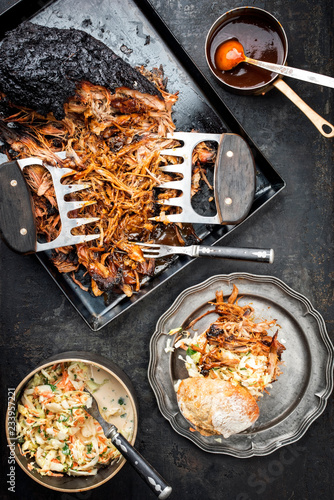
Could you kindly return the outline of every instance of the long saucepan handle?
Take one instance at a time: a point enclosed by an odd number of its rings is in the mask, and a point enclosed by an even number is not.
[[[309,119],[319,131],[323,136],[329,138],[334,137],[334,126],[328,122],[319,115],[313,110],[280,78],[277,78],[272,84],[279,90],[295,104]],[[328,131],[325,130],[328,129]]]

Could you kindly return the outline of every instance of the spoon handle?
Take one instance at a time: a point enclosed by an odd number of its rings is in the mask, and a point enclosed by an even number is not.
[[[245,62],[249,63],[258,67],[280,74],[289,77],[332,88],[334,88],[334,78],[327,76],[303,70],[282,65],[275,64],[267,62],[256,60],[246,57]]]
[[[136,471],[148,485],[155,494],[160,500],[164,500],[172,493],[172,489],[160,475],[146,460],[126,439],[126,438],[119,433],[116,427],[112,425],[108,433],[108,437],[110,438],[114,445],[121,453],[126,460],[133,466]]]

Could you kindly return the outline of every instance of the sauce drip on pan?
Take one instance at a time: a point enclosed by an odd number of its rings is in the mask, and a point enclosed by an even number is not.
[[[250,65],[246,63],[242,63],[227,72],[220,69],[216,59],[217,53],[223,43],[229,40],[233,41],[237,40],[243,46],[245,55],[248,57],[278,64],[283,64],[285,52],[283,42],[276,26],[264,17],[251,15],[243,15],[226,21],[226,23],[219,27],[212,37],[211,41],[208,47],[208,57],[211,62],[212,67],[217,76],[228,85],[237,88],[248,89],[257,88],[265,85],[274,78],[277,74]]]

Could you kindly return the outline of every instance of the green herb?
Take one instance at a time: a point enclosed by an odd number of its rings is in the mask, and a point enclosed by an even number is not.
[[[243,367],[245,368],[240,368],[240,370],[247,370],[247,368]]]
[[[58,422],[66,422],[69,418],[69,416],[61,415],[60,416],[58,420]]]
[[[69,409],[69,410],[72,416],[73,416],[73,409],[78,409],[83,407],[81,406],[74,406]]]
[[[191,356],[197,353],[198,352],[192,349],[190,348],[192,347],[188,347],[186,353],[187,355]]]
[[[77,374],[74,374],[74,379],[77,380]]]
[[[52,383],[47,384],[51,387],[52,392],[53,392],[58,388],[56,386],[51,384]]]
[[[68,455],[70,454],[70,450],[68,444],[66,443],[62,449],[62,451],[64,455]]]
[[[103,409],[105,411],[107,411],[107,407],[104,406]]]
[[[127,413],[123,413],[125,414],[120,415],[120,418],[125,418],[127,415]]]
[[[92,452],[92,448],[93,446],[94,445],[91,444],[87,445],[87,452],[90,453]]]
[[[125,404],[125,402],[123,398],[121,396],[118,400],[118,404],[121,405]]]

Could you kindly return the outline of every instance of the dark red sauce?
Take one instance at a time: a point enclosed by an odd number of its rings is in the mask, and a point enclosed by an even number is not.
[[[264,86],[274,78],[276,74],[256,67],[246,63],[242,62],[230,71],[223,71],[218,69],[215,63],[215,55],[221,44],[229,40],[238,40],[242,45],[246,56],[254,59],[261,60],[278,64],[283,64],[285,55],[285,47],[277,25],[259,14],[253,15],[244,14],[236,17],[227,21],[220,26],[213,35],[209,43],[207,56],[216,75],[227,84],[234,87],[242,89],[249,89]]]

